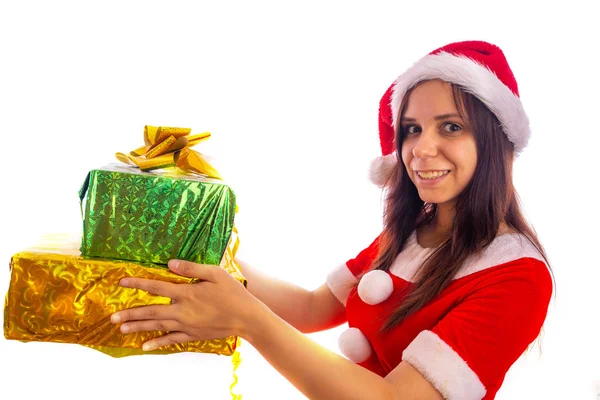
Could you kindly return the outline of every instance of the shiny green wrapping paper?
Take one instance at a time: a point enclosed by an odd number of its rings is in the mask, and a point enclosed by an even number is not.
[[[219,264],[231,235],[236,207],[235,195],[231,189],[221,181],[170,170],[144,172],[129,166],[113,164],[89,173],[80,191],[83,217],[83,234],[80,253],[86,256],[161,264],[166,264],[171,259],[181,259],[206,264]]]
[[[117,284],[122,277],[132,276],[178,283],[192,283],[198,279],[179,276],[160,265],[143,264],[125,261],[81,257],[77,243],[62,243],[55,246],[27,250],[14,255],[11,260],[11,278],[4,309],[4,334],[7,339],[81,344],[117,357],[139,354],[161,354],[181,352],[215,353],[228,356],[234,354],[239,339],[235,336],[214,340],[198,341],[166,346],[146,353],[140,348],[144,342],[162,335],[167,332],[137,332],[126,334],[121,333],[118,325],[110,323],[110,315],[122,309],[151,304],[169,304],[172,299],[153,295],[141,290],[121,287]],[[234,259],[237,248],[237,236],[233,234],[220,265],[214,268],[224,268],[239,281],[245,284],[244,278]]]

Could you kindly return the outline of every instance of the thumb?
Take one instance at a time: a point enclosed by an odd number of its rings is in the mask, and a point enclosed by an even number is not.
[[[167,263],[170,270],[179,275],[187,277],[198,278],[205,281],[216,282],[215,270],[215,266],[202,264],[194,263],[190,261],[180,260],[171,260]]]

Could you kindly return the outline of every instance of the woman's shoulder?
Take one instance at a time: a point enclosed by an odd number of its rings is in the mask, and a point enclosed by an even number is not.
[[[498,313],[501,308],[502,313],[514,314],[516,309],[527,308],[523,315],[538,319],[541,325],[545,316],[554,291],[554,280],[550,269],[543,255],[530,241],[526,236],[519,233],[509,233],[498,236],[478,257],[471,257],[453,280],[454,291],[464,300],[478,301],[490,307],[487,311],[491,314]]]
[[[532,273],[545,275],[549,273],[549,268],[543,254],[527,236],[513,230],[504,230],[484,249],[479,253],[468,258],[463,267],[455,277],[457,279],[476,273],[488,270],[502,270],[503,273],[523,271],[520,273],[530,274]]]

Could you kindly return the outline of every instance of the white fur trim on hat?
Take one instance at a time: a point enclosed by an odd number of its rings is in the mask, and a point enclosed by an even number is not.
[[[439,79],[459,85],[482,101],[498,118],[507,137],[515,145],[515,154],[520,153],[527,145],[530,135],[529,121],[520,99],[488,68],[465,56],[455,55],[445,52],[441,52],[436,54],[425,56],[398,78],[394,84],[391,103],[393,123],[395,127],[399,107],[407,91],[421,81]]]
[[[477,375],[457,353],[437,335],[431,331],[426,330],[419,333],[403,352],[402,360],[407,362],[420,372],[442,395],[445,399],[454,400],[480,400],[486,395],[486,389]]]
[[[340,350],[344,356],[355,363],[360,363],[366,361],[372,353],[372,348],[368,340],[360,330],[356,328],[350,328],[342,333],[338,339],[338,343]]]
[[[384,156],[380,156],[376,158],[371,162],[370,171],[370,181],[381,188],[385,187],[394,169],[397,168],[398,159],[395,151],[391,154]]]
[[[381,270],[372,270],[364,275],[359,282],[357,290],[361,300],[370,305],[376,305],[388,299],[392,293],[394,288],[392,278],[388,272]]]

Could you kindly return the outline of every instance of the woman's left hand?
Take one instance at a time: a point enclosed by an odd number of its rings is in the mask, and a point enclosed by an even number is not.
[[[219,339],[232,335],[242,336],[255,304],[259,301],[247,291],[244,286],[221,267],[198,264],[186,261],[171,260],[168,265],[169,269],[179,275],[203,280],[194,284],[177,284],[156,280],[150,280],[130,277],[120,280],[120,286],[141,289],[151,294],[172,298],[172,305],[152,305],[128,309],[115,313],[110,317],[113,324],[122,323],[120,330],[124,333],[143,331],[170,331],[168,334],[144,343],[143,348],[146,352],[167,345],[199,340]]]

